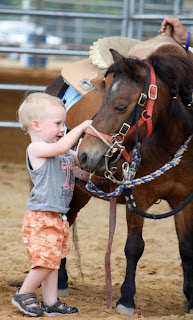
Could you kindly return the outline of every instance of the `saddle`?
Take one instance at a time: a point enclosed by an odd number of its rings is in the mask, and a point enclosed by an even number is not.
[[[61,70],[61,74],[65,82],[79,92],[82,96],[80,100],[78,101],[68,110],[67,115],[66,126],[71,129],[78,125],[86,119],[92,119],[99,109],[102,102],[102,98],[99,91],[94,87],[93,82],[100,81],[104,78],[105,70],[113,63],[113,59],[109,49],[113,49],[117,51],[125,57],[136,57],[142,59],[146,59],[151,53],[171,54],[188,55],[193,61],[193,53],[189,50],[187,51],[172,38],[172,26],[168,25],[165,32],[149,40],[141,41],[135,39],[122,37],[107,37],[94,42],[89,51],[89,58],[80,60],[67,65]]]

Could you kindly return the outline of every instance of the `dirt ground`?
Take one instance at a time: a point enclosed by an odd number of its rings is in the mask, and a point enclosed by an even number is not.
[[[77,220],[79,242],[84,279],[82,279],[77,265],[77,259],[71,238],[72,249],[67,261],[67,265],[69,276],[69,297],[61,297],[69,304],[74,305],[80,308],[80,314],[69,318],[87,320],[94,319],[129,319],[125,316],[117,314],[115,310],[116,303],[120,294],[120,287],[123,281],[125,272],[125,264],[124,247],[126,236],[125,208],[121,205],[118,206],[116,231],[113,244],[111,260],[113,292],[113,309],[106,309],[105,293],[104,258],[107,244],[109,203],[102,200],[92,198],[86,207],[81,210]],[[10,303],[19,283],[23,281],[30,267],[22,240],[21,228],[25,207],[29,192],[29,184],[28,175],[25,168],[25,150],[29,138],[19,129],[6,129],[0,128],[1,132],[0,139],[0,248],[1,255],[0,272],[0,320],[23,319],[23,315]],[[193,315],[187,315],[183,304],[184,298],[182,290],[183,285],[182,280],[181,260],[179,256],[177,239],[174,226],[173,217],[159,221],[146,220],[143,234],[146,245],[144,253],[138,265],[136,280],[137,290],[135,299],[136,303],[136,312],[133,319],[154,320],[176,320],[193,319]],[[19,83],[47,85],[60,74],[60,70],[46,70],[34,69],[30,70],[18,69],[9,70],[0,68],[0,83]],[[15,121],[17,108],[24,96],[23,92],[0,91],[0,107],[1,111],[0,120],[6,120]],[[151,207],[149,212],[166,212],[168,208],[166,202]],[[41,299],[39,288],[37,296]]]

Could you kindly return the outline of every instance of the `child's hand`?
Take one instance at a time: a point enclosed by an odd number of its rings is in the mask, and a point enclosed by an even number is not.
[[[85,121],[81,123],[82,129],[84,131],[87,129],[90,124],[92,124],[93,120],[85,120]]]

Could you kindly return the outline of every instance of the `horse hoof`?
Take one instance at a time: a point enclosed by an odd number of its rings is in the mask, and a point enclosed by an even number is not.
[[[185,300],[183,303],[184,307],[188,309],[189,304],[188,300]]]
[[[58,289],[58,296],[69,296],[69,293],[68,288],[66,289]]]
[[[117,304],[116,310],[119,314],[120,313],[124,314],[128,316],[134,316],[134,308],[128,308],[120,304],[118,306]]]

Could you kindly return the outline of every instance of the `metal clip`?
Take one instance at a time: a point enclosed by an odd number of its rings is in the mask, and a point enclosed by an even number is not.
[[[129,163],[128,162],[124,162],[122,165],[122,168],[124,180],[130,180],[130,170]]]
[[[113,176],[111,171],[110,170],[106,170],[104,173],[104,175],[107,179],[112,180]]]

